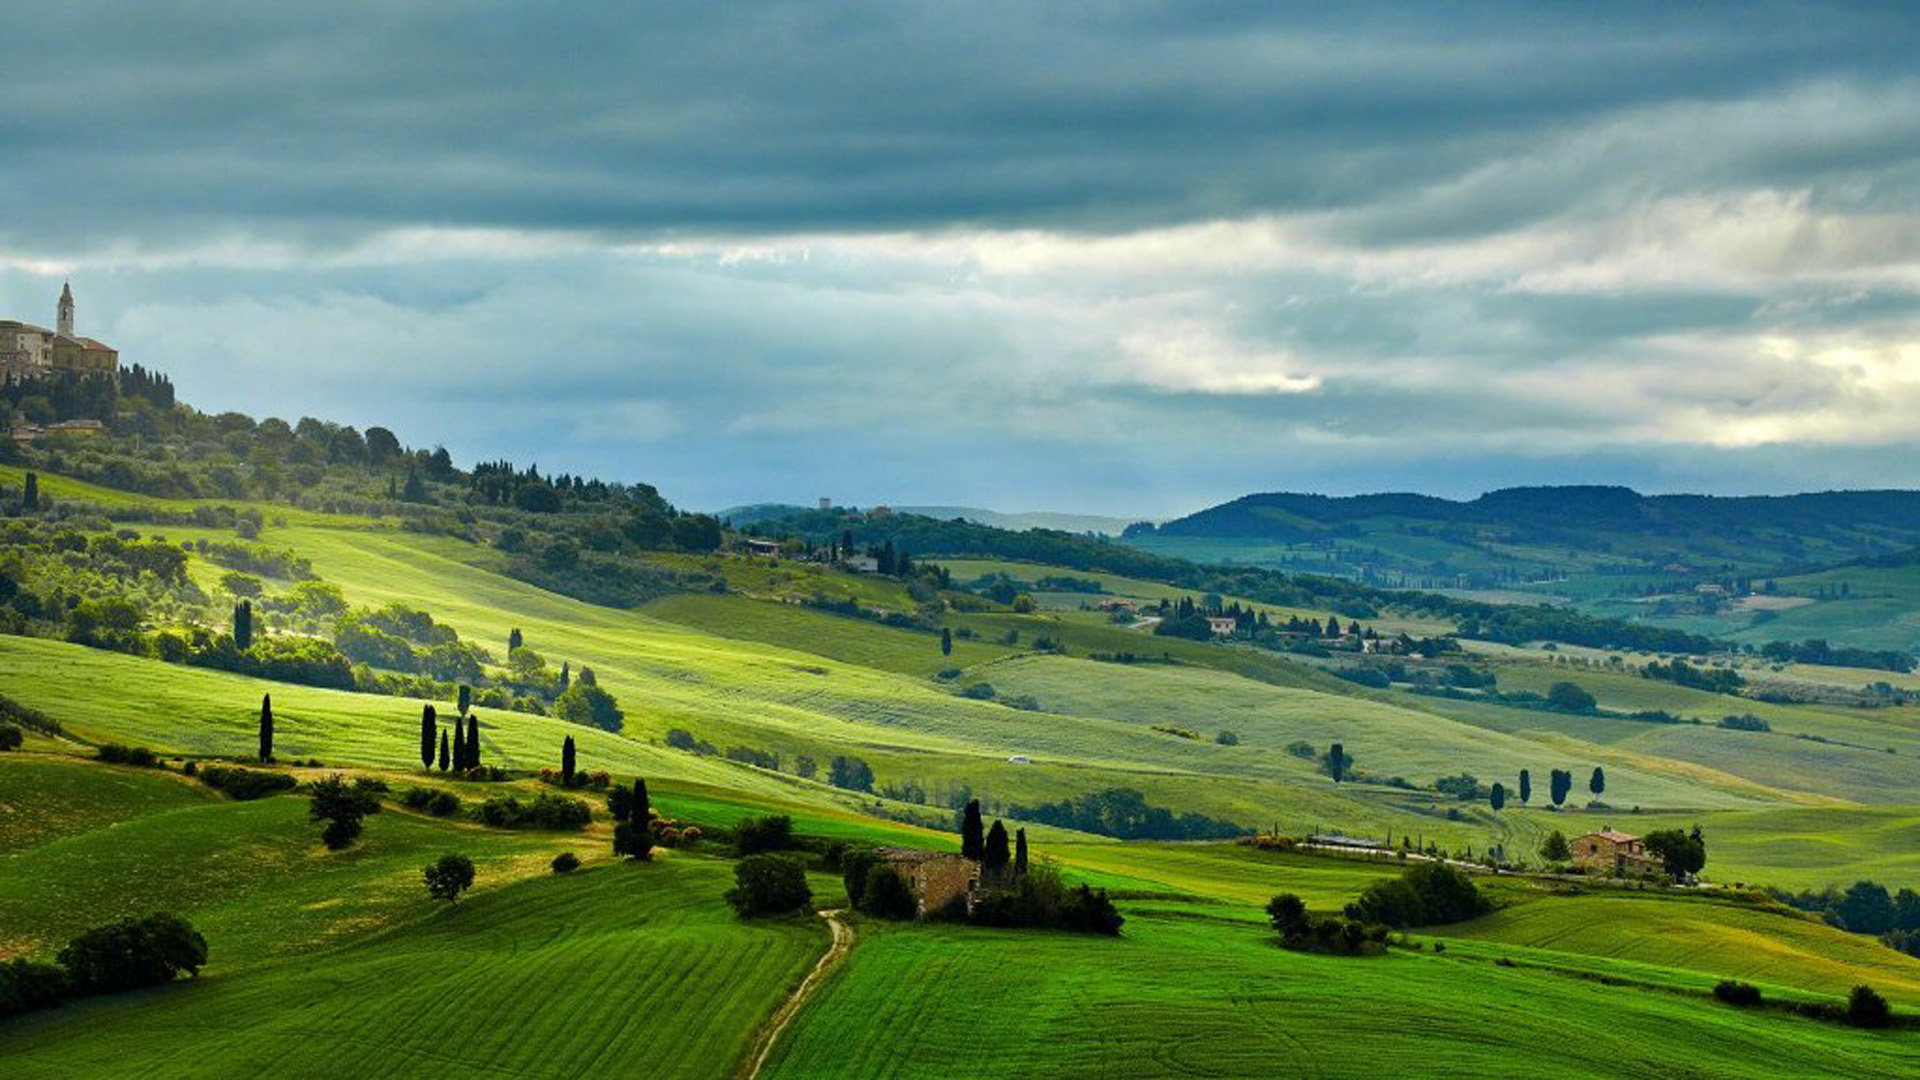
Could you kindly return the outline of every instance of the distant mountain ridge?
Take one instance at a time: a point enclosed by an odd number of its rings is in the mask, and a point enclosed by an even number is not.
[[[1516,527],[1589,528],[1617,532],[1659,532],[1722,528],[1776,528],[1797,531],[1822,531],[1829,527],[1885,529],[1894,534],[1920,536],[1920,492],[1903,490],[1834,491],[1776,496],[1645,495],[1621,486],[1584,485],[1506,488],[1464,502],[1413,493],[1380,493],[1345,497],[1283,492],[1248,495],[1159,525],[1160,535],[1206,537],[1255,537],[1281,540],[1312,539],[1342,525],[1385,518],[1402,518],[1417,522]]]

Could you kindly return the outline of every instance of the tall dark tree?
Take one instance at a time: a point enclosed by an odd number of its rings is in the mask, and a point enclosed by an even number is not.
[[[524,640],[522,633],[517,627],[510,630],[508,642],[508,647],[509,654],[514,650],[522,647]]]
[[[261,762],[273,761],[274,724],[270,698],[270,694],[263,694],[260,711],[258,737],[258,757]]]
[[[1602,767],[1596,766],[1592,772],[1589,783],[1589,790],[1596,799],[1605,792],[1606,782],[1604,771]]]
[[[953,648],[953,641],[951,629],[943,627],[941,634],[941,649],[943,656],[950,656]]]
[[[1490,792],[1490,805],[1493,810],[1499,811],[1504,808],[1506,801],[1506,790],[1503,783],[1495,782],[1492,786]]]
[[[1343,744],[1339,743],[1333,743],[1330,748],[1328,755],[1329,772],[1334,782],[1338,783],[1343,780],[1349,759],[1345,755]]]
[[[1027,837],[1024,827],[1016,829],[1015,835],[1015,845],[1013,865],[1013,871],[1016,876],[1026,874],[1028,866],[1028,848]]]
[[[423,503],[428,501],[426,489],[417,469],[410,467],[401,494],[403,500],[410,503]]]
[[[37,474],[29,471],[25,476],[21,503],[22,509],[31,512],[39,509],[39,495]]]
[[[984,829],[980,805],[978,799],[970,799],[964,809],[961,829],[962,843],[962,853],[965,858],[977,860],[982,859],[984,844]]]
[[[572,680],[570,666],[569,662],[563,661],[558,682],[558,693],[565,693],[570,687]]]
[[[432,704],[425,704],[423,708],[420,726],[420,752],[423,768],[431,769],[434,763],[438,729],[436,712]]]
[[[462,683],[458,688],[457,697],[457,713],[462,716],[467,714],[471,707],[472,699],[472,686]]]
[[[1526,769],[1522,769],[1519,774],[1518,781],[1518,792],[1520,801],[1524,804],[1530,802],[1531,790],[1530,772]]]
[[[477,714],[471,714],[468,718],[468,736],[466,742],[467,758],[466,769],[478,768],[482,764],[481,755],[480,725]]]
[[[650,803],[644,778],[635,777],[630,810],[627,819],[616,826],[613,839],[613,850],[616,855],[623,855],[638,860],[648,860],[653,844]]]
[[[444,729],[440,733],[440,739],[438,755],[438,766],[441,771],[448,771],[451,765],[448,733]]]
[[[242,599],[233,609],[232,622],[232,634],[236,647],[243,652],[250,648],[253,635],[251,600]]]
[[[561,756],[561,772],[564,785],[571,786],[574,777],[576,765],[576,746],[573,736],[569,735],[564,738]]]
[[[1550,774],[1550,798],[1556,808],[1565,802],[1572,788],[1572,776],[1569,770],[1553,769]]]
[[[984,873],[989,876],[997,876],[1004,872],[1011,860],[1011,856],[1008,833],[1001,821],[997,819],[987,833],[983,846],[981,863]]]

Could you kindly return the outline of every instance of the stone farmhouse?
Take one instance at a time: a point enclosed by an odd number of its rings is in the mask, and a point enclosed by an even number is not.
[[[889,867],[907,883],[916,900],[916,914],[922,917],[940,911],[956,900],[962,900],[970,914],[980,887],[980,864],[959,854],[886,847],[877,851]]]
[[[16,320],[0,320],[0,374],[10,383],[57,373],[92,374],[115,374],[118,370],[118,352],[93,338],[78,336],[75,332],[75,304],[69,283],[63,289],[57,305],[55,330]]]
[[[1574,865],[1588,873],[1635,877],[1656,875],[1664,872],[1663,861],[1646,852],[1639,837],[1608,828],[1576,838],[1572,844]]]

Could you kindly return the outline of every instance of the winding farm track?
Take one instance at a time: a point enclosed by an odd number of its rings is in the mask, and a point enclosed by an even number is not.
[[[756,1080],[779,1037],[824,980],[846,955],[854,940],[853,929],[840,919],[841,909],[819,911],[819,915],[828,922],[832,935],[830,946],[806,977],[763,1027],[757,1036],[742,1069],[738,1074],[739,1080]]]

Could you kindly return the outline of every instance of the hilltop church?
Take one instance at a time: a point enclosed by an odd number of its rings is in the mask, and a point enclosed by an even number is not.
[[[75,306],[70,284],[64,284],[57,308],[56,330],[50,331],[43,327],[15,320],[0,320],[0,369],[8,383],[63,373],[88,374],[115,374],[118,370],[118,352],[98,340],[75,335]]]

